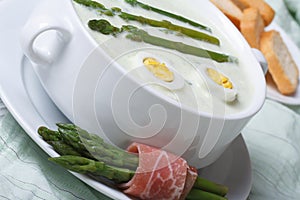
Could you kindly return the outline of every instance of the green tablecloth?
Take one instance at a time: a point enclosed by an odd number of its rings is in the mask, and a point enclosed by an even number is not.
[[[261,111],[255,116],[243,131],[243,135],[249,150],[253,169],[253,186],[249,199],[254,200],[267,200],[300,199],[300,106],[288,106],[269,100],[267,100]],[[0,199],[85,199],[89,200],[94,199],[109,199],[83,183],[72,175],[61,168],[47,161],[48,156],[32,141],[17,123],[6,109],[0,100]],[[300,0],[267,0],[277,12],[275,20],[289,35],[300,48],[300,11]]]

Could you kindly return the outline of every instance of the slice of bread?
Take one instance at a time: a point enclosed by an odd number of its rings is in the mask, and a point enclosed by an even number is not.
[[[272,21],[275,15],[275,12],[270,5],[263,0],[232,0],[239,8],[243,10],[244,9],[249,7],[256,8],[258,9],[261,15],[264,20],[265,26],[268,26]]]
[[[285,95],[289,95],[293,94],[296,90],[298,85],[299,73],[298,68],[291,55],[287,47],[283,41],[280,33],[274,30],[262,33],[260,44],[260,48],[266,59],[268,63],[269,71],[277,87],[280,92]]]
[[[252,7],[248,8],[243,11],[243,16],[240,25],[240,30],[243,35],[251,47],[259,49],[260,43],[260,39],[261,35],[264,31],[264,27],[265,28],[263,20],[257,8],[253,8]]]
[[[210,0],[213,4],[223,12],[238,29],[240,26],[240,22],[242,18],[243,14],[241,9],[237,6],[230,0]]]
[[[245,9],[250,7],[250,5],[248,1],[244,0],[232,0],[232,2],[236,5],[243,11]]]

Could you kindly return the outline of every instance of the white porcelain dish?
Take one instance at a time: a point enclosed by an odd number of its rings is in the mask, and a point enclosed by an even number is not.
[[[1,46],[0,47],[0,96],[9,110],[18,122],[24,129],[29,136],[50,156],[55,156],[57,155],[45,142],[41,140],[36,131],[39,126],[46,125],[53,128],[56,122],[68,122],[68,120],[57,108],[45,92],[34,72],[30,63],[24,56],[18,41],[20,29],[24,24],[26,19],[31,12],[34,5],[42,0],[27,0],[29,1],[10,0],[0,2],[0,12],[3,16],[0,20],[0,29],[2,37],[0,39]],[[227,197],[232,200],[242,200],[246,199],[250,191],[251,185],[251,165],[249,155],[245,144],[240,134],[231,144],[221,157],[212,165],[201,170],[200,175],[214,181],[228,185],[230,189]],[[78,174],[73,173],[80,179],[100,192],[114,199],[125,200],[129,198],[118,191]],[[14,12],[18,12],[18,17],[15,18]],[[22,11],[17,9],[22,7]]]
[[[239,134],[243,127],[262,106],[265,98],[266,85],[264,75],[258,62],[248,45],[242,36],[223,14],[208,1],[195,2],[191,0],[186,5],[193,5],[188,11],[199,11],[195,7],[206,7],[201,11],[202,16],[214,16],[212,22],[218,30],[224,31],[224,38],[229,39],[242,54],[252,66],[247,71],[254,89],[252,102],[246,109],[236,114],[229,115],[201,112],[171,100],[160,94],[146,87],[142,87],[137,81],[130,76],[125,76],[126,72],[123,68],[113,61],[103,48],[97,48],[98,45],[85,28],[79,19],[73,7],[71,0],[62,1],[58,0],[50,0],[39,4],[29,18],[22,31],[21,43],[24,52],[34,64],[34,69],[47,93],[62,112],[74,123],[90,131],[98,134],[108,142],[123,148],[133,141],[137,141],[160,147],[184,157],[190,164],[200,168],[213,163]],[[65,12],[56,12],[62,8]],[[52,33],[52,39],[46,34]],[[43,44],[35,47],[34,43]],[[246,62],[244,59],[239,62]]]
[[[47,143],[40,138],[36,131],[39,126],[44,125],[55,128],[55,122],[68,122],[68,119],[59,111],[45,92],[34,72],[30,63],[22,54],[17,42],[14,45],[12,41],[16,38],[15,29],[10,32],[5,32],[6,42],[10,42],[11,48],[8,49],[0,48],[0,53],[8,53],[6,59],[2,58],[0,60],[1,67],[0,68],[0,96],[3,100],[11,113],[26,132],[50,157],[58,156]],[[209,166],[199,170],[199,175],[213,181],[227,185],[230,189],[227,197],[232,200],[246,200],[250,191],[252,183],[252,177],[250,157],[245,143],[241,134],[230,144],[227,150],[223,153],[219,159]],[[72,173],[78,178],[98,191],[113,199],[120,200],[129,200],[131,199],[119,191],[100,183],[80,174]],[[8,72],[5,68],[5,66],[12,66]],[[0,39],[1,42],[6,43]],[[1,11],[1,3],[0,8]]]
[[[298,87],[296,91],[293,95],[290,96],[282,95],[277,89],[274,83],[268,83],[267,86],[267,97],[271,99],[285,104],[292,105],[300,105],[300,83],[299,81]],[[282,28],[280,28],[277,24],[273,22],[265,29],[268,30],[276,30],[280,33],[292,56],[294,60],[298,67],[298,68],[300,72],[300,51],[299,49]]]

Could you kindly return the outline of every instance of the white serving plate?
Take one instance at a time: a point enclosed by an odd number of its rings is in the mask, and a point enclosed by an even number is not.
[[[290,105],[300,105],[300,81],[299,83],[296,91],[293,95],[289,96],[283,95],[277,90],[276,86],[272,83],[268,83],[267,86],[267,97],[273,100]],[[296,64],[297,64],[299,70],[300,72],[300,51],[298,47],[296,45],[290,38],[285,31],[281,28],[274,22],[273,22],[265,29],[268,30],[277,30],[281,35]]]
[[[25,57],[22,53],[19,42],[19,33],[29,14],[38,0],[27,0],[26,2],[18,0],[0,1],[0,13],[3,15],[0,19],[0,31],[1,35],[0,40],[0,96],[8,109],[30,137],[50,156],[57,156],[57,153],[52,150],[49,145],[42,140],[36,132],[37,128],[43,124],[51,128],[55,128],[55,122],[68,122],[67,118],[61,113],[46,94],[32,69],[30,62]],[[230,146],[218,160],[210,166],[200,170],[199,172],[201,176],[228,186],[230,190],[227,197],[231,200],[242,200],[247,198],[251,188],[251,164],[247,148],[241,135],[239,135]],[[129,198],[119,191],[77,173],[72,173],[77,177],[100,192],[114,199],[120,199],[125,200]],[[18,13],[17,18],[14,13]]]

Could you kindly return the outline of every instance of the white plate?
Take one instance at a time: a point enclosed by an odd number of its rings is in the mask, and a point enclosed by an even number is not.
[[[39,136],[36,131],[39,126],[45,125],[53,129],[56,122],[69,122],[57,108],[49,98],[43,89],[33,71],[30,63],[23,55],[19,45],[19,36],[20,30],[30,12],[34,6],[39,0],[29,0],[25,1],[15,0],[8,1],[0,1],[0,12],[2,17],[0,19],[0,31],[1,35],[0,40],[0,94],[3,101],[9,110],[18,122],[32,139],[46,152],[51,156],[57,156],[57,153],[52,150]],[[227,197],[231,200],[242,200],[247,198],[251,188],[251,164],[247,148],[241,135],[240,135],[216,162],[210,166],[200,170],[200,175],[209,179],[229,186],[230,190]],[[122,193],[114,189],[76,173],[72,173],[77,177],[100,192],[114,199],[120,199],[125,200],[129,198]],[[14,13],[18,13],[17,18]]]
[[[286,96],[281,94],[273,83],[268,83],[267,88],[267,97],[273,100],[287,104],[292,105],[300,105],[300,82],[299,82],[297,90],[292,96]],[[266,29],[267,30],[277,30],[281,35],[291,54],[294,60],[298,67],[298,68],[300,72],[300,51],[298,47],[295,44],[289,37],[284,30],[279,27],[276,23],[272,22]]]

